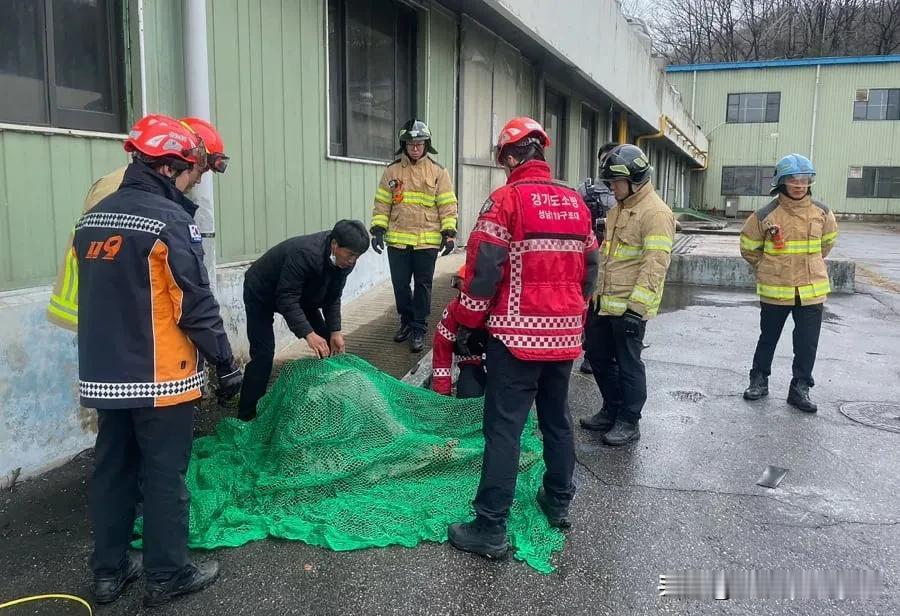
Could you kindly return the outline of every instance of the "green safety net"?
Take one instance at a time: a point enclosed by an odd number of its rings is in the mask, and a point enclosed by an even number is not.
[[[471,503],[479,480],[484,441],[481,430],[483,399],[458,400],[398,381],[355,356],[345,355],[326,360],[300,360],[285,364],[276,383],[258,405],[258,417],[248,424],[231,418],[220,421],[214,434],[195,441],[186,482],[191,495],[189,546],[196,548],[233,547],[272,536],[341,551],[395,545],[413,547],[422,541],[446,542],[448,524],[473,518]],[[534,500],[545,470],[533,412],[523,435],[516,497],[507,528],[517,558],[543,573],[552,573],[551,554],[564,546],[564,535],[550,527]]]

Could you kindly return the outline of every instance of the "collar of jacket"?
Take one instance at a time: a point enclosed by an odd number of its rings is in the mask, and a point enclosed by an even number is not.
[[[630,196],[625,199],[621,204],[625,208],[629,208],[634,206],[644,200],[648,194],[650,194],[654,189],[652,185],[652,181],[649,180]]]
[[[404,167],[415,166],[425,160],[429,158],[428,154],[424,154],[421,158],[415,161],[409,158],[408,154],[405,151],[400,154],[401,165]]]
[[[518,181],[529,179],[552,180],[549,163],[541,160],[531,160],[521,164],[511,172],[507,180],[507,184],[511,184]]]
[[[186,195],[176,188],[173,182],[155,171],[142,161],[133,161],[126,169],[121,186],[134,188],[162,196],[178,204],[193,218],[199,206],[189,199]]]
[[[810,206],[812,202],[809,194],[799,200],[795,200],[782,193],[779,193],[778,198],[779,206],[792,210]]]

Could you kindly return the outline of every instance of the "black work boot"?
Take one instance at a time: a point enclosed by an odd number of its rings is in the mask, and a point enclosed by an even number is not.
[[[638,422],[630,422],[623,420],[617,420],[611,431],[603,435],[602,439],[605,444],[612,446],[621,446],[633,441],[639,440],[640,436],[640,432]]]
[[[571,523],[568,517],[568,506],[563,506],[553,503],[542,486],[538,491],[536,499],[539,506],[544,514],[547,518],[549,523],[552,527],[563,529],[567,529],[571,527]]]
[[[146,607],[156,607],[167,603],[180,596],[197,592],[207,588],[219,577],[219,561],[211,560],[200,564],[191,563],[169,580],[164,582],[147,582],[143,602]]]
[[[616,420],[615,416],[609,412],[607,405],[604,405],[599,412],[588,418],[583,418],[579,420],[581,427],[587,430],[602,432],[607,432],[612,429],[615,424]]]
[[[507,556],[509,549],[505,525],[499,524],[493,524],[481,518],[477,518],[471,522],[450,524],[448,528],[448,537],[449,543],[459,550],[478,554],[490,559],[502,559]]]
[[[768,378],[758,373],[751,372],[750,377],[750,384],[743,394],[743,398],[747,400],[757,400],[768,395]]]
[[[417,330],[412,333],[410,341],[410,351],[414,353],[420,353],[424,348],[425,344],[424,339],[425,333]]]
[[[585,356],[579,368],[579,371],[584,374],[593,374],[593,369],[587,356]]]
[[[394,336],[393,339],[396,342],[402,342],[406,340],[412,334],[412,329],[410,325],[405,323],[401,323]]]
[[[95,576],[92,587],[92,592],[97,603],[102,604],[111,603],[118,599],[126,586],[139,578],[143,575],[142,554],[129,554],[126,562],[122,569],[114,576],[110,577],[104,576]]]
[[[809,393],[810,386],[806,383],[795,379],[791,383],[787,399],[787,403],[804,412],[813,413],[817,413],[817,405],[810,400]]]

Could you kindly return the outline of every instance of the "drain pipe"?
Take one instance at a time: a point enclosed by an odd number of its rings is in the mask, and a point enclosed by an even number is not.
[[[187,115],[210,120],[210,97],[207,31],[206,0],[183,0],[183,36]],[[204,263],[207,270],[211,289],[215,292],[216,284],[215,223],[212,173],[205,173],[201,182],[191,191],[191,197],[199,207],[195,217],[202,236],[205,255]]]
[[[147,94],[146,57],[145,44],[145,34],[144,30],[145,26],[144,17],[144,4],[143,0],[138,0],[137,7],[138,35],[139,57],[140,91],[141,89],[141,116],[147,115],[148,111]]]
[[[817,113],[819,94],[821,64],[817,64],[812,114],[812,120],[809,157],[811,161],[814,159],[815,138],[816,133]]]

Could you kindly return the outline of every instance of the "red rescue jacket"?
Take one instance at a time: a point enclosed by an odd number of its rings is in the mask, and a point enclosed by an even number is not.
[[[503,342],[516,358],[528,361],[567,361],[579,357],[586,307],[596,282],[598,263],[598,245],[592,229],[590,212],[577,192],[552,180],[547,162],[533,160],[520,165],[510,175],[506,185],[494,191],[484,205],[467,244],[467,271],[455,316],[460,325],[474,329],[486,326],[491,335]]]
[[[450,396],[452,387],[452,367],[458,324],[453,312],[458,308],[458,299],[453,299],[443,311],[442,319],[438,324],[434,335],[432,364],[433,368],[431,386],[434,392]],[[457,356],[457,364],[461,366],[466,365],[479,365],[483,362],[481,355],[473,355],[469,356]]]

